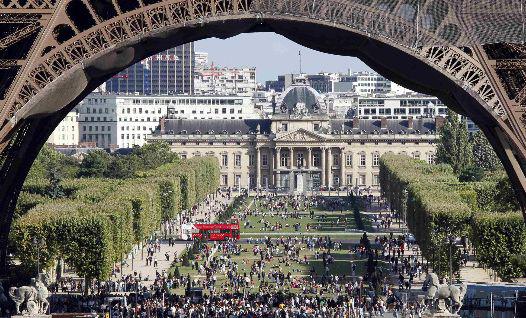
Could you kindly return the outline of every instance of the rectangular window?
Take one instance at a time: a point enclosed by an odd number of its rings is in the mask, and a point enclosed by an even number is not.
[[[224,174],[222,175],[221,176],[221,185],[224,186],[228,186],[228,175]]]
[[[427,156],[427,162],[430,164],[434,164],[435,162],[435,154],[431,153],[430,152]]]
[[[372,162],[372,166],[375,167],[379,166],[379,161],[380,155],[378,153],[374,153],[373,156]]]
[[[353,182],[353,175],[351,174],[347,174],[346,177],[346,185],[348,186],[352,186]]]
[[[314,153],[313,156],[313,163],[314,167],[320,167],[321,163],[320,162],[320,153]]]
[[[333,157],[333,166],[339,166],[339,161],[340,155],[338,154],[334,154],[332,155]]]
[[[228,165],[228,156],[227,154],[223,154],[222,157],[222,166],[227,167]]]
[[[301,152],[300,151],[297,155],[297,159],[296,157],[297,163],[297,167],[304,167],[304,154]]]
[[[365,167],[366,165],[366,154],[362,153],[361,155],[360,153],[360,167]]]
[[[268,165],[268,155],[266,154],[262,154],[261,163],[263,167],[267,167]]]
[[[288,165],[289,154],[287,153],[282,152],[280,155],[280,166],[283,167],[287,167]]]
[[[281,126],[282,130],[282,131],[287,132],[288,130],[288,124],[286,123],[282,123],[282,128]]]
[[[348,167],[352,167],[352,154],[347,154],[346,157],[346,166]]]
[[[366,175],[364,174],[360,174],[359,176],[358,185],[361,186],[365,186],[366,184]]]
[[[241,182],[241,175],[235,175],[235,186],[240,186]]]
[[[377,174],[373,174],[373,178],[372,183],[373,186],[378,186],[379,184],[379,175]]]
[[[241,156],[240,154],[236,154],[235,157],[235,166],[240,167],[241,165]]]
[[[249,154],[249,166],[254,166],[255,164],[255,155],[253,154]]]

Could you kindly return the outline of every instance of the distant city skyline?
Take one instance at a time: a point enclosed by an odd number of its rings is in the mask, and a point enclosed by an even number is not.
[[[195,52],[207,52],[209,56],[209,63],[226,67],[244,67],[255,66],[257,71],[257,82],[262,83],[268,80],[273,80],[279,75],[299,72],[299,59],[298,52],[301,51],[302,69],[303,73],[336,72],[346,72],[349,68],[353,71],[372,71],[369,67],[358,58],[334,55],[320,52],[303,46],[275,33],[252,33],[248,34],[242,34],[225,40],[214,38],[207,39],[195,42]]]

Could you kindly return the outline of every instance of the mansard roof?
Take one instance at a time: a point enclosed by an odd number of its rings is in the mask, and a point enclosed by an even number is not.
[[[222,120],[216,119],[166,119],[164,126],[165,134],[234,134],[239,133],[243,134],[256,133],[259,124],[260,133],[265,134],[271,134],[271,120],[265,119],[245,119],[247,120],[233,119]]]
[[[436,133],[436,126],[435,119],[431,118],[419,118],[417,119],[412,119],[412,128],[411,130],[409,120],[385,119],[385,128],[382,130],[382,120],[378,119],[350,119],[340,120],[338,119],[330,121],[330,126],[332,131],[339,132],[342,130],[342,124],[344,132],[351,133],[385,133],[391,133],[395,134],[406,133],[419,133],[423,134]]]

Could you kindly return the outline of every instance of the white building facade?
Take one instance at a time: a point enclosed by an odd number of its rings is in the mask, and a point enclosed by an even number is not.
[[[176,119],[221,119],[225,120],[230,119],[253,119],[262,118],[262,112],[256,109],[253,98],[244,96],[226,96],[216,95],[214,96],[175,96],[167,98],[168,102],[167,114],[169,118]]]
[[[217,68],[213,66],[202,69],[196,72],[194,78],[194,91],[196,95],[225,95],[252,96],[257,91],[256,74],[256,67],[242,68]]]
[[[51,134],[47,141],[47,142],[56,146],[74,146],[78,145],[79,141],[79,124],[78,119],[79,117],[76,109],[72,109],[66,116],[59,124]]]
[[[410,117],[415,118],[431,118],[437,116],[445,117],[447,113],[447,107],[437,98],[432,96],[421,94],[407,94],[405,95],[378,95],[363,97],[358,97],[355,102],[354,116],[365,119],[379,119],[383,117],[390,119],[406,119]]]
[[[168,142],[172,150],[183,158],[203,156],[214,156],[219,160],[221,172],[220,184],[224,187],[246,187],[291,192],[301,192],[334,189],[344,190],[357,187],[377,193],[379,189],[379,160],[382,154],[389,153],[403,154],[429,162],[434,162],[438,137],[436,130],[442,118],[424,118],[412,120],[396,120],[384,118],[377,120],[355,118],[350,120],[329,118],[327,105],[322,96],[309,87],[295,85],[286,90],[276,101],[275,110],[271,119],[242,120],[191,120],[163,119],[159,132],[147,137],[148,141],[162,140]]]
[[[79,114],[79,130],[80,142],[88,142],[95,143],[97,147],[106,148],[130,148],[134,146],[142,146],[145,142],[145,137],[157,129],[159,125],[160,118],[166,116],[168,106],[172,99],[167,96],[145,96],[102,94],[91,93],[77,107]]]

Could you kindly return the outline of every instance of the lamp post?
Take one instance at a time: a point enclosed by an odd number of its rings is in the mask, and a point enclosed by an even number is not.
[[[453,274],[452,255],[452,247],[455,240],[455,238],[453,235],[449,234],[448,236],[449,250],[449,269],[450,281],[450,285],[453,284]]]
[[[43,239],[41,240],[35,238],[33,239],[33,243],[36,247],[37,251],[37,277],[36,275],[37,280],[39,280],[40,270],[40,248],[43,243]]]

